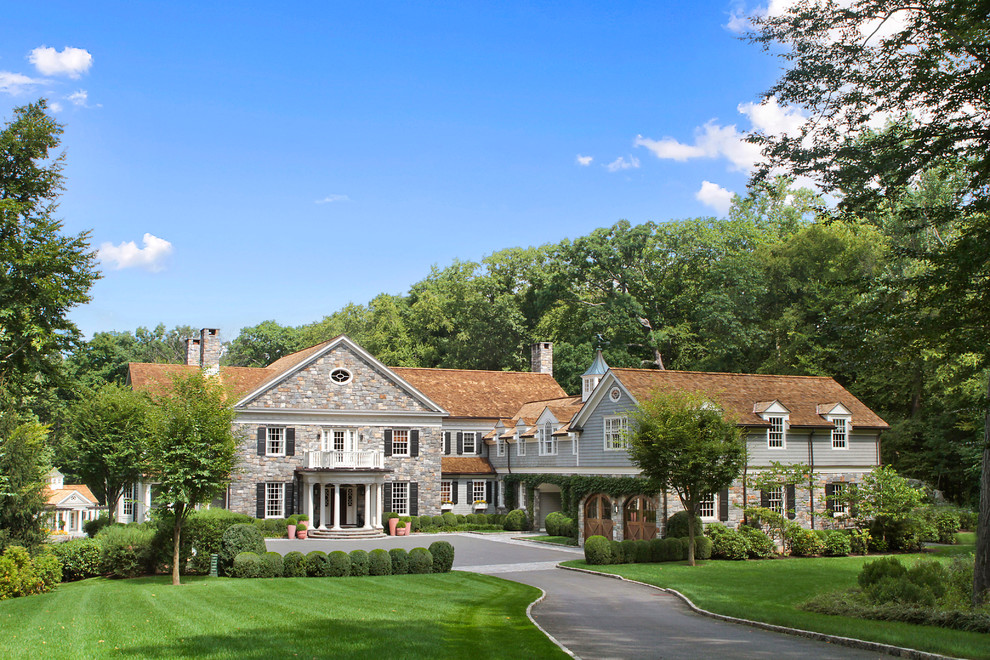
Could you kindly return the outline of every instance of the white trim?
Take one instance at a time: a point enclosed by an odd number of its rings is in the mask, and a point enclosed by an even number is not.
[[[252,408],[236,410],[235,423],[247,423],[260,424],[273,423],[323,425],[342,424],[337,421],[327,421],[327,418],[342,417],[347,418],[346,424],[368,426],[394,425],[398,426],[407,425],[411,427],[434,426],[441,427],[443,421],[439,414],[434,412],[375,411],[361,410],[301,409],[277,408]],[[404,418],[418,419],[414,422],[400,422],[393,424],[389,420],[396,419],[400,420]],[[417,421],[422,417],[436,418],[436,422]],[[310,416],[301,420],[300,416]]]
[[[526,438],[521,437],[517,430],[515,437],[515,442],[517,450],[517,457],[525,457],[527,454],[527,448],[526,446],[527,442]]]
[[[783,451],[787,449],[787,433],[789,425],[789,415],[776,413],[764,413],[763,417],[769,424],[766,433],[766,447],[768,450]],[[774,433],[774,420],[780,420],[780,446],[771,445],[771,434]]]
[[[343,367],[335,367],[330,371],[329,380],[333,385],[344,385],[353,381],[353,374],[350,370]],[[336,380],[333,375],[337,372],[342,372],[346,374],[346,380]]]
[[[530,466],[522,467],[512,466],[512,473],[533,473],[537,474],[541,473],[554,474],[582,474],[608,476],[638,476],[642,474],[637,467],[581,467],[569,466],[550,467]],[[497,467],[496,470],[499,474],[508,474],[507,470],[500,471]]]
[[[552,422],[548,421],[543,424],[538,426],[537,430],[538,452],[538,456],[558,456],[557,440],[553,435],[554,430]]]
[[[392,440],[391,457],[411,457],[411,435],[409,429],[388,428],[392,431]],[[402,452],[397,452],[395,449],[396,442],[395,437],[396,432],[402,432],[406,433],[404,442],[406,446],[405,450]]]
[[[602,417],[603,439],[603,451],[608,452],[627,452],[628,440],[625,435],[628,430],[628,415],[608,415]],[[609,434],[608,423],[614,421],[619,421],[617,431],[619,435],[620,446],[609,446]],[[616,432],[616,429],[611,432]]]
[[[286,486],[285,482],[265,482],[265,500],[264,505],[265,515],[265,519],[277,519],[285,517],[286,503]],[[277,504],[277,510],[269,505],[271,504]]]
[[[287,454],[287,446],[286,427],[281,425],[270,425],[262,427],[265,429],[265,457],[285,457]],[[276,429],[281,430],[281,437],[277,440],[280,444],[281,449],[277,451],[272,451],[271,444],[274,440],[270,436],[270,432]]]
[[[638,401],[610,369],[603,375],[599,385],[588,399],[574,416],[571,422],[571,426],[579,429],[583,428],[588,419],[596,409],[610,388],[609,386],[612,382],[621,389],[631,402],[630,410],[638,405]]]

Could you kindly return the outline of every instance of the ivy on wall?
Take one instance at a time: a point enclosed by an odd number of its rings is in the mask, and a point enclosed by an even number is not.
[[[503,476],[506,506],[510,509],[518,508],[517,496],[518,492],[517,484],[524,484],[527,489],[527,513],[531,521],[533,516],[533,491],[542,484],[550,484],[558,486],[561,491],[561,503],[564,514],[573,519],[578,520],[578,506],[587,496],[597,493],[603,493],[613,497],[620,497],[639,494],[654,496],[662,492],[663,488],[651,480],[640,477],[627,477],[549,474],[508,474]]]

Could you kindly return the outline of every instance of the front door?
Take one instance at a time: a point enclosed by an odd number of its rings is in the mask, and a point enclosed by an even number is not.
[[[613,526],[611,501],[607,495],[597,494],[589,497],[585,507],[585,539],[595,535],[600,535],[611,540],[613,536]]]
[[[629,540],[649,540],[654,538],[657,533],[656,505],[653,499],[643,496],[636,496],[628,500],[624,508],[624,539]]]

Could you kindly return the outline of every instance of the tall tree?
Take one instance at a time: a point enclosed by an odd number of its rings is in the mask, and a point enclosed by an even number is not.
[[[641,401],[634,415],[634,426],[629,435],[628,451],[631,459],[649,479],[675,490],[685,510],[689,512],[689,565],[695,565],[695,532],[695,517],[700,503],[729,486],[742,470],[745,460],[745,446],[741,431],[733,421],[727,420],[716,402],[695,392],[654,392],[648,399]]]
[[[144,394],[111,382],[84,394],[70,410],[70,424],[72,468],[108,509],[112,520],[116,520],[116,510],[124,486],[135,481],[140,477],[144,460],[149,408]]]
[[[269,320],[252,327],[242,328],[239,334],[230,344],[225,361],[232,366],[251,367],[264,367],[302,347],[298,345],[298,331],[291,327],[282,326],[273,320]]]
[[[47,485],[47,475],[51,468],[50,453],[46,446],[47,427],[34,420],[27,419],[12,407],[9,400],[4,400],[0,416],[0,552],[8,545],[14,544],[32,548],[43,542],[46,537],[44,515],[46,500],[44,493]]]
[[[180,538],[183,523],[197,505],[208,503],[228,485],[234,467],[237,442],[232,432],[233,410],[218,379],[198,373],[186,378],[176,378],[168,394],[155,400],[151,418],[152,422],[148,448],[149,467],[160,488],[161,505],[173,516],[173,543],[172,584],[180,585]]]
[[[55,217],[64,179],[62,173],[64,155],[50,156],[59,145],[62,128],[47,112],[47,103],[43,100],[14,110],[14,118],[0,130],[0,380],[17,396],[25,396],[46,388],[50,382],[61,378],[62,353],[72,347],[79,338],[79,330],[66,316],[70,309],[89,300],[88,289],[98,277],[94,253],[89,247],[89,232],[68,236],[61,234],[62,222]]]

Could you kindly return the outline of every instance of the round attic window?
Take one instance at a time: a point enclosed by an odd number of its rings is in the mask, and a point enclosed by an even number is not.
[[[618,387],[614,387],[609,391],[609,396],[612,401],[618,401],[621,395],[620,389]]]
[[[330,372],[330,379],[337,384],[345,384],[351,381],[353,375],[348,370],[341,368],[337,368]]]

